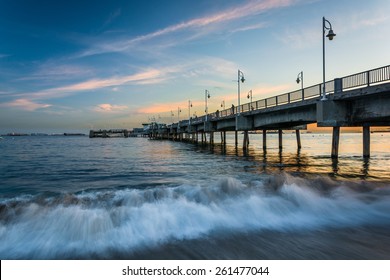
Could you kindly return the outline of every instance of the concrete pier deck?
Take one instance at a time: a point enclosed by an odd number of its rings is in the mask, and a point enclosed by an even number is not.
[[[234,112],[231,108],[195,118],[180,121],[164,127],[152,126],[149,137],[159,139],[184,140],[192,142],[199,142],[199,134],[202,143],[208,142],[205,134],[209,134],[209,144],[214,142],[214,132],[220,132],[222,143],[226,142],[226,131],[235,131],[236,146],[238,145],[237,132],[244,132],[243,149],[247,148],[249,144],[249,131],[261,130],[263,134],[263,148],[266,149],[266,135],[268,130],[277,130],[279,135],[279,148],[282,149],[282,130],[296,130],[297,140],[297,148],[301,149],[302,145],[300,138],[300,130],[305,129],[308,124],[316,123],[318,127],[333,127],[333,133],[331,153],[331,157],[338,157],[340,127],[363,127],[363,157],[370,157],[370,126],[390,126],[390,65],[370,70],[329,81],[325,83],[326,93],[322,92],[323,85],[319,84],[295,91],[241,105]]]

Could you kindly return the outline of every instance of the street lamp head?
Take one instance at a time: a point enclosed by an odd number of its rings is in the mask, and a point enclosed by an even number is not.
[[[301,83],[300,82],[300,80],[299,76],[296,80],[297,84]]]
[[[207,97],[210,98],[210,93],[208,93]]]
[[[333,40],[333,39],[336,35],[333,31],[331,28],[326,36],[327,38],[328,36],[329,40]]]
[[[241,78],[241,82],[244,83],[245,79],[243,75]]]

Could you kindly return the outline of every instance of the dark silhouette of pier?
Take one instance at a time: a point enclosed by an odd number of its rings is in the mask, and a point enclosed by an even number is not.
[[[90,130],[89,135],[90,138],[106,138],[121,137],[125,137],[125,138],[129,137],[129,131],[126,129],[107,129],[109,130],[103,129],[104,130],[100,129],[101,130]]]
[[[339,153],[340,127],[363,127],[363,157],[370,157],[370,126],[390,126],[390,65],[389,65],[325,82],[325,94],[322,93],[323,83],[298,90],[240,105],[236,110],[228,109],[214,112],[206,115],[181,121],[167,126],[152,125],[149,132],[149,137],[155,139],[166,139],[214,144],[214,133],[220,132],[222,144],[226,143],[226,131],[235,131],[235,145],[238,146],[238,132],[244,133],[243,148],[248,149],[250,131],[262,131],[263,139],[263,149],[267,149],[266,140],[267,131],[278,131],[279,148],[282,149],[283,130],[296,130],[297,148],[301,150],[300,130],[305,129],[308,124],[316,123],[318,127],[331,127],[333,130],[331,156],[337,158]]]

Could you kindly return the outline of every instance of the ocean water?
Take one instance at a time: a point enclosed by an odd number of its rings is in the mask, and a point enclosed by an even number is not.
[[[216,143],[213,147],[177,142],[139,138],[112,138],[108,139],[56,136],[3,137],[0,141],[0,259],[390,259],[390,133],[371,133],[371,159],[362,159],[362,134],[342,134],[339,159],[330,159],[331,134],[301,134],[302,149],[297,152],[295,134],[283,134],[283,151],[278,150],[277,135],[268,135],[266,153],[262,149],[262,135],[250,135],[250,148],[246,152],[234,146],[234,138],[229,134],[226,148]]]

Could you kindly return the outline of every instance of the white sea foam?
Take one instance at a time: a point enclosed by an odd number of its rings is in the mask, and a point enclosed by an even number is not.
[[[356,190],[350,186],[343,186],[340,182],[300,179],[283,174],[266,180],[254,181],[248,186],[233,178],[226,178],[203,185],[183,185],[175,187],[159,187],[141,190],[131,189],[100,191],[91,191],[79,194],[70,194],[57,198],[30,197],[23,199],[7,200],[2,206],[0,214],[0,255],[2,259],[36,258],[41,259],[87,257],[96,256],[105,257],[112,251],[130,252],[148,246],[154,246],[175,240],[198,238],[220,232],[233,232],[257,230],[272,230],[283,231],[312,230],[320,228],[390,224],[390,193],[387,187]]]

